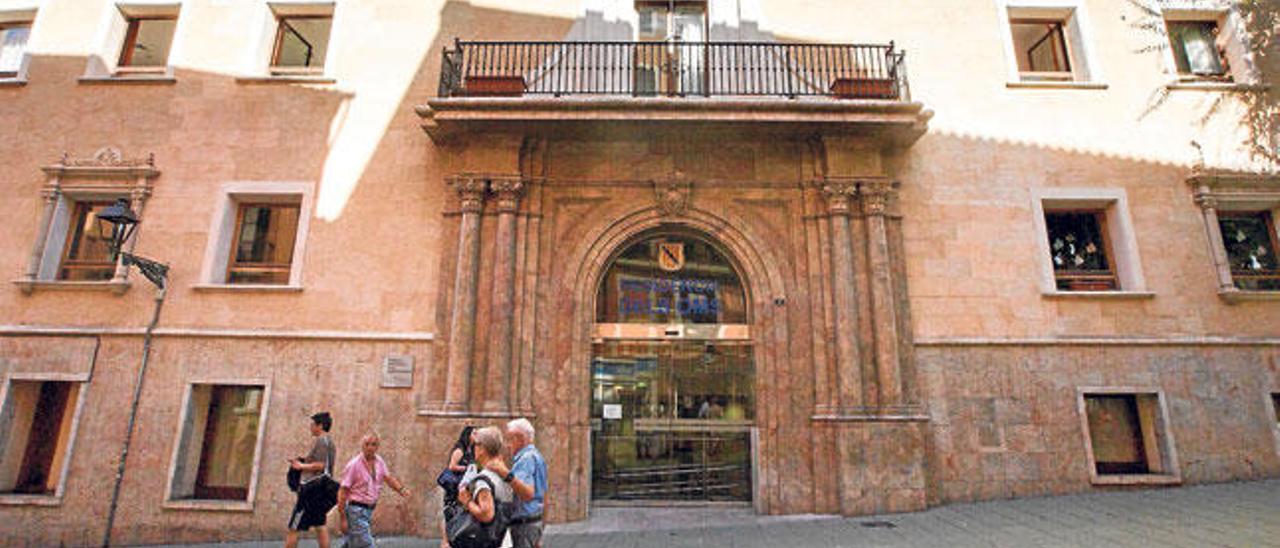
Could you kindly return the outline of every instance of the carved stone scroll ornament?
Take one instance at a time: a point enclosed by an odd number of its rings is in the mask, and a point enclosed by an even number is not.
[[[482,211],[485,193],[488,187],[488,182],[484,177],[461,175],[449,178],[449,183],[459,195],[459,207],[462,212],[471,213],[478,213]]]
[[[860,184],[859,192],[861,196],[864,214],[871,215],[885,215],[888,209],[889,204],[894,196],[896,184],[888,181],[865,181]]]
[[[525,188],[525,184],[519,177],[506,177],[498,178],[496,177],[491,179],[489,188],[496,198],[495,204],[497,212],[514,212],[518,210],[519,205],[519,201],[523,194]]]
[[[654,181],[656,207],[666,216],[681,216],[688,210],[691,198],[692,182],[678,179],[665,181]]]
[[[857,193],[858,188],[856,183],[851,181],[835,180],[826,180],[818,183],[819,186],[827,202],[828,212],[832,214],[845,215],[850,214],[850,204],[852,199]]]

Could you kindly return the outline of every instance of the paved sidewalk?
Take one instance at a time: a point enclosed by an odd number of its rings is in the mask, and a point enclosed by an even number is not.
[[[1254,482],[948,505],[916,513],[854,518],[819,516],[754,516],[748,510],[603,508],[595,510],[588,521],[549,527],[546,548],[606,547],[611,548],[668,547],[729,548],[820,548],[878,546],[1015,547],[1200,547],[1207,546],[1280,547],[1280,480]],[[408,538],[380,539],[379,547],[436,547],[438,542]],[[246,543],[230,545],[244,548],[279,544]]]

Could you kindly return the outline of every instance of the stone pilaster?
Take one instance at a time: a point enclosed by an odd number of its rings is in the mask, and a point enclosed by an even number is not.
[[[888,232],[886,224],[886,214],[889,203],[896,191],[893,183],[886,180],[861,181],[859,188],[867,230],[867,244],[872,313],[879,405],[898,405],[903,403],[902,398],[901,362],[899,352],[898,313],[895,302],[893,271],[889,249]]]
[[[37,279],[50,232],[53,217],[56,207],[61,195],[61,191],[56,178],[41,190],[41,194],[43,201],[43,206],[36,239],[33,245],[24,278],[28,282],[33,282]],[[32,285],[28,284],[22,286],[24,292],[30,293]]]
[[[1222,234],[1217,211],[1219,204],[1218,199],[1213,196],[1208,186],[1202,185],[1195,190],[1195,200],[1201,210],[1217,279],[1219,292],[1226,292],[1236,291],[1231,275],[1229,259],[1228,259]]]
[[[464,174],[450,178],[449,183],[459,195],[460,224],[451,318],[444,409],[448,411],[460,412],[467,410],[475,339],[476,298],[480,248],[481,215],[488,181],[483,177]]]
[[[492,178],[489,183],[498,217],[495,235],[495,247],[493,281],[493,298],[490,305],[489,321],[493,327],[488,345],[489,375],[494,382],[490,382],[491,392],[485,406],[489,411],[510,411],[518,405],[513,401],[511,390],[518,383],[512,360],[515,306],[516,240],[516,215],[525,186],[519,175]]]
[[[853,245],[850,226],[851,204],[857,193],[857,184],[852,181],[826,179],[819,183],[826,201],[830,224],[832,284],[835,325],[837,395],[835,399],[841,409],[863,406],[861,364],[861,354],[857,338],[858,324],[853,261]]]

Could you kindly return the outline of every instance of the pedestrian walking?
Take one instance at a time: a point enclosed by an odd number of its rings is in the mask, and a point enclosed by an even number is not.
[[[456,508],[446,514],[448,533],[464,533],[485,538],[483,546],[487,548],[497,548],[502,542],[507,522],[504,518],[509,516],[510,506],[516,499],[511,487],[493,468],[507,468],[502,461],[503,439],[501,430],[492,426],[479,429],[475,434],[475,462],[467,467],[459,486]],[[466,511],[474,520],[474,528],[461,528],[455,532],[455,514]],[[441,543],[441,548],[450,548],[453,541],[462,541],[458,538],[451,539],[447,533]],[[478,542],[473,537],[470,542]],[[469,546],[476,544],[463,544]]]
[[[342,476],[337,505],[339,509],[339,530],[345,534],[345,546],[349,548],[366,548],[374,546],[375,541],[372,534],[372,516],[379,499],[382,483],[388,485],[402,497],[408,497],[411,491],[391,474],[384,460],[377,453],[380,443],[379,436],[375,433],[368,433],[362,440],[362,451],[346,463]]]
[[[514,548],[540,548],[543,529],[543,517],[544,499],[547,487],[547,472],[545,460],[534,444],[536,430],[526,418],[519,418],[508,422],[506,432],[506,443],[513,456],[513,463],[509,469],[500,459],[487,461],[486,467],[504,480],[518,497],[518,504],[510,522],[510,532]]]
[[[458,487],[469,465],[474,462],[475,433],[477,429],[473,426],[465,426],[451,450],[448,463],[437,479],[437,483],[441,486],[444,492],[442,501],[441,524],[441,537],[447,539],[447,520],[452,508],[457,506]]]
[[[295,458],[288,461],[291,469],[299,472],[300,485],[297,490],[297,499],[288,523],[288,530],[285,543],[286,548],[293,548],[297,546],[300,531],[306,531],[315,527],[317,542],[321,548],[328,548],[330,544],[329,532],[326,526],[326,515],[333,505],[333,498],[327,499],[322,489],[317,489],[314,481],[324,477],[333,477],[333,464],[336,459],[336,447],[328,434],[332,426],[332,418],[328,412],[320,412],[311,415],[310,432],[314,439],[310,450],[305,457]]]

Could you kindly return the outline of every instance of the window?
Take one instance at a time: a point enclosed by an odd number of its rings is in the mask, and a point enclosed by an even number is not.
[[[656,45],[636,48],[634,65],[634,92],[639,95],[668,94],[702,94],[707,89],[706,48],[697,45],[708,41],[708,15],[706,1],[669,0],[665,1],[640,1],[636,3],[638,18],[638,40],[642,42],[660,42],[668,45]],[[693,44],[686,46],[672,46],[670,42]]]
[[[0,416],[4,431],[0,431],[0,440],[5,441],[0,447],[0,493],[31,495],[57,495],[73,434],[74,416],[80,388],[80,382],[69,382],[26,380],[11,380]]]
[[[1111,258],[1110,245],[1106,228],[1105,212],[1101,210],[1086,210],[1082,211],[1045,211],[1045,219],[1056,286],[1058,290],[1084,291],[1115,290],[1119,288],[1115,269]]]
[[[1273,218],[1270,211],[1259,211],[1246,213],[1226,212],[1219,215],[1219,224],[1233,282],[1236,287],[1243,290],[1258,290],[1273,291],[1280,290],[1280,263],[1275,254],[1280,247]]]
[[[175,16],[160,16],[134,17],[126,16],[127,28],[118,63],[119,69],[123,71],[134,70],[162,70],[167,65],[177,20]]]
[[[1080,409],[1087,448],[1087,458],[1094,483],[1163,483],[1181,481],[1172,440],[1167,424],[1167,416],[1160,392],[1135,390],[1098,388],[1081,390],[1080,395]]]
[[[1017,58],[1018,68],[1023,80],[1072,80],[1072,74],[1063,22],[1059,20],[1044,20],[1018,19],[1010,21]]]
[[[1105,87],[1098,83],[1098,74],[1087,46],[1090,36],[1086,20],[1086,7],[1080,0],[997,0],[1005,9],[1004,29],[1007,34],[1005,44],[1011,87],[1061,86],[1065,83],[1086,84],[1078,87]]]
[[[1273,411],[1275,415],[1275,419],[1277,428],[1280,428],[1280,393],[1272,393],[1271,398],[1273,407]]]
[[[289,284],[292,260],[299,219],[299,204],[244,203],[239,205],[234,233],[234,249],[228,266],[227,283],[276,284]]]
[[[272,74],[319,73],[323,71],[327,52],[332,21],[332,15],[277,15],[277,28],[271,60],[271,70]]]
[[[31,27],[31,21],[21,21],[9,23],[0,23],[0,78],[16,78],[21,70]]]
[[[96,218],[97,214],[110,205],[110,201],[81,201],[72,203],[71,222],[57,279],[71,281],[103,281],[112,279],[115,272],[115,262],[109,258],[109,246],[110,234],[102,234]]]
[[[1209,77],[1228,77],[1223,53],[1218,44],[1219,25],[1214,21],[1167,21],[1167,28],[1171,49],[1178,74],[1184,76]]]
[[[265,408],[265,385],[211,384],[192,384],[189,389],[168,500],[249,501],[257,458]]]
[[[1098,298],[1148,298],[1153,296],[1146,288],[1125,193],[1122,189],[1094,188],[1039,188],[1033,190],[1034,225],[1037,230],[1041,269],[1040,283],[1042,294],[1048,297],[1079,297],[1092,295]]]

